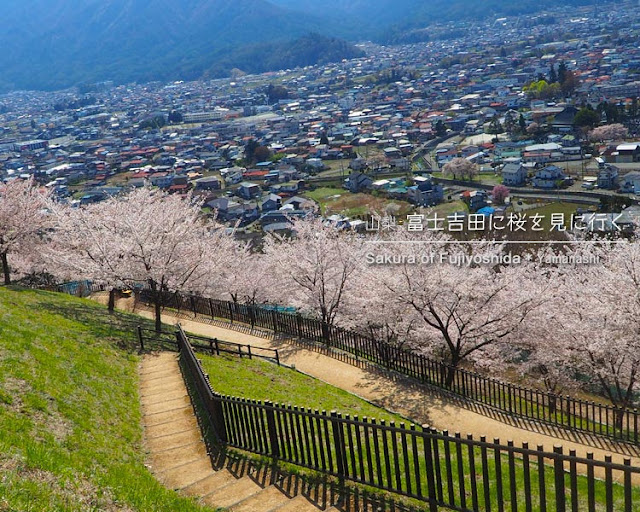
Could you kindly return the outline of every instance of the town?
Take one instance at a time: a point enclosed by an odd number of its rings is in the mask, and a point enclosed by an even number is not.
[[[543,14],[443,26],[425,43],[387,47],[363,43],[367,57],[335,64],[256,75],[241,74],[225,80],[121,85],[105,82],[59,92],[15,92],[0,97],[0,179],[33,177],[62,200],[77,205],[99,202],[125,189],[149,184],[179,195],[193,191],[221,221],[252,233],[286,228],[291,219],[314,211],[343,226],[361,226],[363,215],[375,213],[402,216],[433,211],[447,215],[462,212],[491,212],[507,206],[514,211],[555,209],[562,212],[632,209],[640,186],[640,143],[633,138],[640,133],[640,51],[635,43],[640,32],[636,4],[625,3],[600,12],[597,8],[560,8]]]

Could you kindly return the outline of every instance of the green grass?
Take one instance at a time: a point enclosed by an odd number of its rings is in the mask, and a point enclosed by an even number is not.
[[[543,228],[544,232],[549,233],[551,228],[551,222],[552,214],[560,214],[564,215],[564,220],[566,228],[570,228],[571,216],[575,214],[580,205],[573,203],[554,202],[541,206],[527,209],[523,212],[529,220],[527,224],[532,226],[532,218],[534,215],[538,215],[542,217],[540,226]],[[511,199],[515,204],[519,199],[515,200]],[[522,202],[526,204],[526,200]]]
[[[373,212],[383,215],[389,212],[401,219],[406,217],[406,215],[414,211],[415,207],[406,201],[387,198],[381,192],[379,196],[363,193],[352,194],[348,190],[329,187],[323,187],[304,193],[305,196],[316,201],[320,206],[322,214],[326,215],[335,214],[339,214],[351,217],[362,216],[370,214]]]
[[[144,465],[137,369],[139,359],[131,324],[144,323],[140,318],[121,314],[109,315],[104,307],[89,301],[52,293],[0,288],[0,511],[84,511],[121,510],[157,511],[166,510],[199,511],[206,509],[160,485]]]
[[[387,421],[408,422],[407,418],[394,414],[375,406],[353,394],[296,371],[279,367],[274,364],[256,359],[249,360],[230,355],[215,357],[198,354],[205,370],[210,376],[212,386],[216,392],[228,396],[245,397],[287,405],[310,407],[314,409],[329,411],[334,410],[355,416],[382,419]]]

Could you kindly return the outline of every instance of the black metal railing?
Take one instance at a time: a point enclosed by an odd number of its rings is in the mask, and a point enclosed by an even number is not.
[[[372,419],[344,416],[340,414],[218,395],[213,389],[186,335],[181,330],[176,333],[180,352],[180,363],[186,378],[193,384],[204,409],[207,422],[218,441],[222,444],[317,471],[344,481],[350,481],[419,500],[428,504],[430,512],[443,508],[465,512],[486,511],[529,511],[630,512],[640,510],[640,474],[640,468],[631,466],[631,459],[615,464],[608,455],[604,461],[595,460],[590,452],[585,459],[572,450],[567,455],[559,445],[550,452],[538,445],[534,450],[525,443],[519,448],[512,441],[502,445],[498,439],[491,441],[437,431],[430,427],[389,423]]]
[[[395,347],[354,331],[326,324],[316,319],[257,306],[217,300],[191,295],[167,292],[163,294],[162,301],[164,307],[216,319],[225,319],[230,322],[268,330],[319,343],[326,347],[342,351],[415,379],[421,383],[438,387],[470,400],[489,406],[507,414],[575,431],[586,432],[625,442],[640,444],[640,412],[636,409],[624,409],[601,403],[546,392],[509,383],[445,364],[401,347]],[[143,290],[139,295],[139,300],[148,302],[149,296]]]

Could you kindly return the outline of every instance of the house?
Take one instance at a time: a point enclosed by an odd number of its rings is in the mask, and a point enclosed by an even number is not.
[[[633,171],[624,175],[621,179],[620,190],[625,193],[640,193],[640,172]]]
[[[242,204],[241,224],[245,225],[254,222],[260,218],[260,214],[257,203],[252,202]]]
[[[282,206],[282,202],[281,197],[275,194],[269,194],[262,202],[260,206],[262,211],[262,212],[266,212],[278,210]]]
[[[617,146],[615,154],[615,163],[632,163],[640,161],[640,143],[626,143]]]
[[[407,193],[407,198],[413,203],[422,206],[432,206],[438,204],[444,200],[444,190],[442,186],[434,184],[430,178],[418,176],[414,178],[416,184],[408,188]]]
[[[571,132],[573,129],[574,119],[578,111],[575,106],[567,106],[566,108],[557,114],[555,116],[553,120],[550,124],[553,131],[564,133]]]
[[[258,185],[253,183],[244,182],[240,184],[240,185],[237,191],[237,195],[242,198],[247,199],[259,198],[262,193],[262,190]]]
[[[220,190],[222,187],[221,179],[215,176],[206,177],[195,180],[196,186],[196,191],[205,190]]]
[[[294,196],[284,202],[281,210],[285,208],[285,207],[292,208],[295,210],[305,211],[308,210],[316,210],[316,203],[309,199],[302,197],[298,196]]]
[[[484,190],[474,190],[472,191],[466,191],[460,194],[460,199],[467,203],[470,211],[474,212],[486,206],[487,206],[487,192]]]
[[[241,206],[240,203],[234,202],[227,198],[218,198],[207,202],[204,206],[208,207],[216,213],[218,219],[222,221],[226,221],[235,216],[232,212],[239,210]]]
[[[365,169],[367,165],[366,160],[363,158],[354,158],[349,164],[349,168],[355,171],[359,171]]]
[[[353,193],[357,193],[363,190],[367,190],[372,186],[373,180],[369,176],[358,171],[353,171],[350,175],[345,181],[345,186],[349,191]]]
[[[527,170],[522,164],[518,162],[519,163],[508,163],[503,166],[502,172],[503,184],[509,186],[521,186],[525,185],[526,180],[527,176]]]
[[[604,189],[609,189],[616,190],[618,186],[619,169],[612,165],[607,165],[603,168],[599,169],[598,173],[597,182],[599,188]]]
[[[220,171],[222,176],[227,184],[236,184],[240,183],[243,179],[243,174],[246,169],[237,167],[230,168],[224,169]]]
[[[559,167],[553,165],[549,165],[535,173],[533,180],[533,186],[537,188],[548,189],[552,189],[559,188],[570,181],[564,173]]]

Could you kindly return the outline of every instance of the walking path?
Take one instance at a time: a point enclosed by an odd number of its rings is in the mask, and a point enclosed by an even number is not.
[[[323,353],[312,351],[290,340],[269,338],[229,329],[208,323],[206,318],[193,320],[164,313],[163,322],[173,324],[180,323],[186,331],[205,336],[238,343],[279,350],[280,358],[283,363],[335,386],[351,392],[373,403],[409,418],[416,424],[426,424],[441,430],[471,434],[477,439],[485,435],[488,441],[498,439],[504,443],[510,439],[518,446],[527,441],[531,449],[542,445],[546,451],[552,451],[554,445],[561,445],[567,454],[574,449],[579,457],[585,457],[590,451],[597,460],[604,460],[605,455],[612,455],[614,462],[623,463],[624,458],[630,458],[634,466],[640,466],[640,449],[631,445],[612,442],[607,439],[539,424],[523,419],[515,418],[479,404],[466,401],[454,396],[449,396],[441,390],[430,390],[398,375],[387,372],[363,361],[357,366],[342,361]],[[151,317],[152,313],[142,310],[135,311],[142,316]],[[640,478],[634,478],[636,484],[640,485]]]
[[[150,469],[163,485],[201,499],[204,504],[214,507],[228,508],[231,512],[315,512],[328,506],[326,496],[314,496],[295,482],[272,478],[272,473],[253,466],[250,462],[235,459],[218,460],[217,456],[208,454],[182,376],[175,353],[164,352],[145,356],[140,366],[140,390],[143,414],[144,437]],[[337,511],[334,507],[327,511]]]

